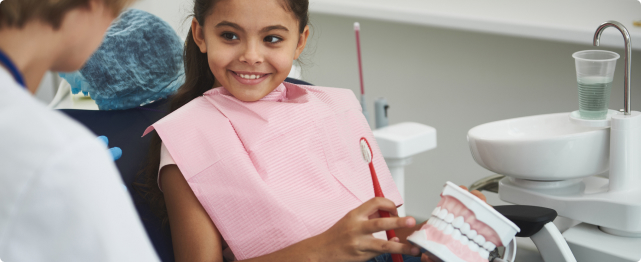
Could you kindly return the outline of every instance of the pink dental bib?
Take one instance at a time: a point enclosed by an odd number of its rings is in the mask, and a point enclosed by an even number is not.
[[[351,210],[375,196],[367,163],[363,159],[360,149],[360,137],[366,137],[372,144],[373,160],[381,187],[386,196],[400,206],[402,201],[370,129],[361,112],[361,108],[352,92],[346,89],[306,86],[284,83],[263,99],[255,102],[243,102],[235,98],[222,88],[212,89],[146,129],[145,134],[155,129],[193,191],[238,260],[242,260],[270,253],[324,232]]]

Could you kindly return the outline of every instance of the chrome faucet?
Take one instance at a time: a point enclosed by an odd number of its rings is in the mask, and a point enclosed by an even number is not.
[[[624,109],[625,115],[630,115],[631,113],[630,81],[631,75],[631,39],[630,35],[628,31],[623,24],[616,21],[611,20],[603,23],[598,27],[594,35],[593,42],[593,46],[599,46],[600,38],[602,33],[606,28],[610,27],[614,27],[618,29],[622,34],[624,38],[624,45],[625,53],[624,60],[625,64],[624,73]]]

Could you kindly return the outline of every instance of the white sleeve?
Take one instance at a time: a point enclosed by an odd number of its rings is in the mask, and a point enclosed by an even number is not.
[[[0,241],[5,243],[4,250],[0,250],[1,259],[8,262],[19,261],[119,261],[159,261],[157,256],[150,242],[119,174],[105,147],[100,145],[97,139],[86,139],[77,140],[47,160],[22,191],[16,207],[10,214],[8,229],[4,235],[0,235]]]

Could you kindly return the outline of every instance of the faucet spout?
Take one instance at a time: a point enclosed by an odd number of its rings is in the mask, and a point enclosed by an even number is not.
[[[630,90],[631,68],[631,39],[630,35],[628,31],[623,24],[616,21],[608,21],[601,24],[597,29],[594,35],[593,42],[593,46],[599,46],[600,38],[602,33],[606,28],[610,27],[614,27],[619,30],[622,34],[624,39],[624,47],[625,51],[624,60],[625,64],[624,73],[624,109],[625,115],[631,115],[631,101]]]

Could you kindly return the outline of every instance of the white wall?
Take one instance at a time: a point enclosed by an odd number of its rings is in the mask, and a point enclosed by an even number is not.
[[[181,38],[186,38],[191,23],[191,19],[189,16],[193,10],[193,0],[139,0],[131,7],[133,8],[140,9],[151,13],[163,19],[171,25]]]
[[[352,23],[356,21],[361,23],[361,37],[365,85],[370,104],[370,112],[373,112],[373,102],[376,97],[386,97],[391,106],[389,111],[390,123],[413,121],[433,126],[438,131],[438,148],[415,157],[414,162],[406,171],[406,194],[407,214],[426,219],[439,199],[439,193],[446,180],[465,186],[492,173],[478,166],[470,155],[466,139],[466,132],[474,126],[491,121],[529,115],[572,111],[578,108],[574,63],[571,54],[576,51],[595,48],[590,46],[478,33],[336,16],[311,14],[312,38],[303,56],[303,79],[318,85],[348,88],[357,93],[359,85]],[[186,36],[190,21],[183,23],[191,7],[191,0],[142,0],[134,6],[153,13],[169,22],[182,37]],[[612,95],[611,108],[622,108],[622,80],[623,59],[619,59]],[[639,74],[632,73],[632,109],[641,110],[641,93],[636,87],[641,81]],[[634,51],[633,70],[640,68],[639,59],[641,52]],[[609,49],[621,53],[622,49]]]

